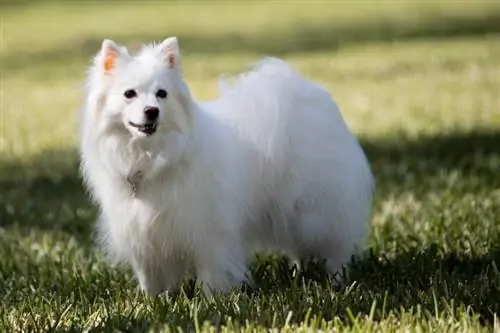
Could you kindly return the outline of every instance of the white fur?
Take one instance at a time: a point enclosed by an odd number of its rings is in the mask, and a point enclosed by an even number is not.
[[[98,223],[100,239],[112,260],[131,264],[144,291],[153,294],[175,289],[184,276],[195,276],[208,293],[227,291],[248,279],[248,261],[255,251],[280,251],[295,259],[313,256],[326,259],[329,272],[335,273],[363,248],[370,224],[373,179],[367,160],[358,142],[349,131],[329,93],[319,86],[305,79],[282,60],[269,58],[262,61],[251,71],[237,78],[233,84],[222,82],[220,99],[205,103],[195,103],[182,77],[177,39],[173,37],[158,45],[148,45],[136,56],[129,55],[126,49],[110,41],[105,41],[89,72],[86,103],[82,116],[81,147],[81,168],[86,184],[102,212]],[[147,137],[126,124],[128,120],[142,122],[142,108],[154,104],[160,108],[158,132]],[[117,49],[120,55],[112,75],[103,75],[103,58],[108,48]],[[122,92],[135,87],[139,93],[133,102],[126,102]],[[165,101],[154,97],[159,86],[168,91]],[[126,178],[133,178],[137,191],[135,197]],[[165,59],[173,52],[175,62],[172,68]]]

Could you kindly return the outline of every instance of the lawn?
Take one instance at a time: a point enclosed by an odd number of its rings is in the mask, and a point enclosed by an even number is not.
[[[339,2],[316,1],[312,3],[243,1],[210,3],[189,2],[89,2],[23,1],[0,5],[1,126],[0,141],[0,332],[67,331],[119,331],[218,330],[311,330],[373,332],[412,331],[487,332],[499,329],[500,297],[500,23],[500,5],[492,1],[442,1],[401,2],[387,1]],[[296,277],[281,258],[257,258],[252,269],[259,288],[255,293],[235,292],[208,301],[187,283],[184,292],[177,296],[152,298],[141,295],[130,271],[108,266],[93,244],[92,228],[96,213],[80,183],[76,150],[82,79],[91,57],[105,37],[126,44],[162,39],[171,35],[178,35],[183,53],[186,78],[196,98],[206,100],[217,96],[217,79],[220,74],[240,71],[263,55],[280,56],[331,91],[352,131],[358,136],[370,160],[377,183],[371,234],[366,257],[353,263],[347,287],[336,291],[325,281],[321,265],[314,265]]]

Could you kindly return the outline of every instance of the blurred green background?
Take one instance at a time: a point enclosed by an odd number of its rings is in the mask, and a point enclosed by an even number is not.
[[[179,37],[186,63],[185,70],[196,97],[204,99],[216,97],[216,79],[221,73],[245,70],[249,63],[264,55],[284,57],[312,78],[326,85],[343,106],[347,117],[357,117],[363,103],[383,103],[385,97],[398,97],[390,102],[404,105],[371,104],[364,114],[368,119],[384,117],[384,122],[394,122],[396,117],[389,117],[387,113],[401,116],[416,108],[422,107],[422,114],[411,121],[424,122],[426,116],[436,119],[441,111],[427,110],[445,102],[445,98],[434,99],[426,94],[465,96],[461,92],[430,89],[433,84],[444,83],[448,74],[455,75],[459,68],[471,68],[494,59],[498,50],[496,34],[500,29],[500,3],[496,1],[318,1],[304,2],[274,1],[224,1],[214,2],[192,1],[147,1],[142,3],[126,1],[12,1],[2,5],[2,44],[0,56],[4,81],[4,115],[9,123],[17,120],[13,117],[26,115],[16,109],[29,109],[32,116],[30,121],[52,127],[38,133],[36,142],[19,142],[19,127],[7,126],[4,138],[4,148],[11,152],[29,149],[33,151],[53,145],[55,137],[66,143],[74,127],[47,117],[47,109],[67,111],[62,116],[71,121],[79,102],[78,88],[92,55],[97,52],[103,39],[109,38],[126,45],[134,45],[175,35]],[[404,90],[394,96],[392,86],[410,90],[417,95],[403,102]],[[375,87],[365,87],[381,80],[386,86],[372,98]],[[413,82],[400,83],[387,77],[410,78]],[[444,107],[450,111],[458,101],[454,98],[448,98],[450,104]],[[385,131],[387,127],[370,126],[369,131]],[[24,131],[33,125],[18,120]],[[462,92],[472,95],[473,89],[484,90],[473,87]],[[54,89],[48,99],[48,84]],[[31,97],[23,94],[28,90],[32,91]],[[432,127],[437,131],[438,124],[433,121]],[[421,105],[426,100],[433,105]],[[422,100],[414,101],[420,93]],[[361,96],[348,96],[356,93]]]
[[[66,329],[125,330],[160,325],[191,327],[195,319],[228,322],[229,313],[237,323],[247,320],[261,328],[282,327],[290,310],[293,322],[302,325],[307,312],[347,330],[355,324],[369,331],[377,320],[385,332],[395,328],[405,312],[411,328],[472,331],[491,326],[499,310],[500,220],[500,1],[218,1],[0,1],[1,130],[0,143],[0,330],[42,330],[58,326]],[[323,84],[337,101],[350,128],[358,136],[369,157],[378,183],[369,258],[353,267],[352,282],[357,281],[348,293],[335,293],[322,281],[304,288],[290,282],[288,273],[279,263],[256,264],[254,271],[264,294],[255,298],[238,293],[216,304],[173,299],[154,302],[136,293],[130,274],[107,266],[92,246],[92,227],[96,212],[81,187],[77,161],[78,115],[85,72],[104,37],[129,46],[175,36],[179,37],[186,79],[196,99],[205,100],[217,97],[217,78],[224,73],[238,73],[265,54],[284,58],[309,78]],[[418,306],[431,312],[417,315],[408,310]],[[361,317],[350,322],[346,309]],[[306,274],[318,277],[314,269]]]

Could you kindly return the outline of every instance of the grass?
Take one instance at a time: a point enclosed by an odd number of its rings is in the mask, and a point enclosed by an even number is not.
[[[233,330],[334,331],[380,332],[411,331],[473,332],[498,330],[500,306],[500,142],[500,37],[495,17],[500,17],[499,6],[494,2],[377,2],[298,5],[294,7],[284,2],[239,2],[230,4],[173,3],[139,5],[132,3],[109,4],[49,2],[7,6],[2,13],[1,81],[0,228],[0,331],[104,331]],[[97,51],[101,38],[113,38],[123,43],[163,38],[176,33],[180,37],[187,79],[196,97],[204,100],[216,96],[216,81],[218,74],[240,70],[263,53],[283,56],[307,76],[327,86],[337,100],[350,127],[359,136],[371,162],[377,182],[373,229],[366,258],[354,262],[347,288],[334,291],[324,278],[321,265],[315,265],[295,278],[281,258],[258,258],[252,269],[260,290],[255,294],[237,292],[209,301],[187,285],[185,293],[174,297],[148,298],[139,292],[130,272],[108,267],[92,244],[92,225],[97,212],[83,192],[77,169],[77,112],[82,98],[78,89],[91,54]]]

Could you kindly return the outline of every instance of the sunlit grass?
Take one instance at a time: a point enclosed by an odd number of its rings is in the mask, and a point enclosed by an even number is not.
[[[291,55],[284,57],[305,75],[324,85],[338,102],[346,119],[353,130],[361,136],[389,136],[399,131],[408,136],[441,133],[445,131],[468,130],[478,127],[491,127],[500,124],[500,95],[498,91],[500,72],[497,57],[500,52],[500,45],[497,38],[465,39],[439,43],[429,42],[397,43],[387,52],[387,46],[378,45],[349,48],[342,52],[322,52],[309,55],[305,53]],[[68,147],[74,145],[78,136],[77,123],[87,62],[78,62],[62,68],[48,66],[6,76],[3,81],[4,88],[3,117],[5,124],[17,124],[4,127],[2,133],[5,151],[20,156],[37,152],[44,149]],[[260,55],[211,55],[207,57],[187,54],[184,58],[186,78],[195,97],[202,101],[217,97],[219,75],[226,73],[237,73],[248,69],[253,62],[260,59]]]

